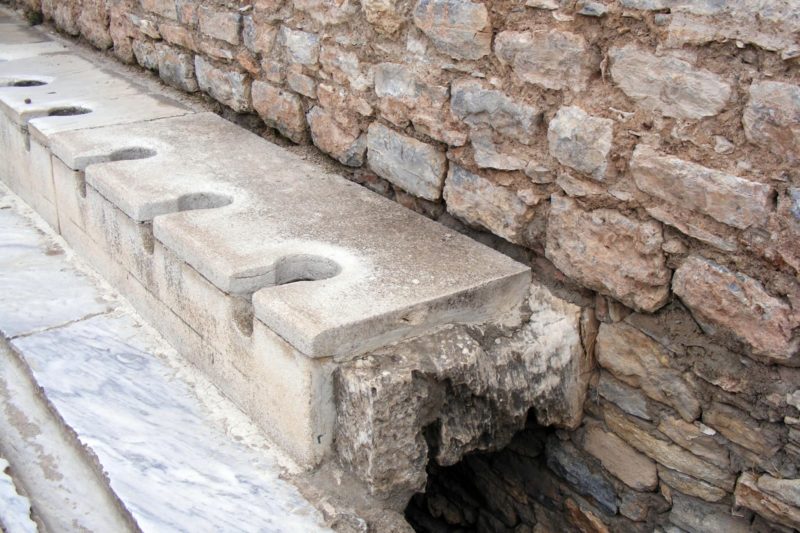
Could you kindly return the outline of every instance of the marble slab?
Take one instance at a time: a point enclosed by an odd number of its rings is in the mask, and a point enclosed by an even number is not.
[[[62,246],[28,219],[21,217],[15,212],[14,207],[22,208],[13,196],[0,190],[0,332],[9,338],[63,325],[85,317],[108,311],[114,304],[98,294],[91,280],[85,275],[70,268]]]
[[[9,465],[6,460],[0,457],[0,529],[6,533],[38,533],[38,528],[36,523],[31,520],[31,508],[30,503],[27,497],[19,494],[13,480],[8,472]]]
[[[112,490],[143,531],[292,531],[303,532],[326,531],[316,510],[303,498],[295,487],[280,478],[285,469],[270,448],[249,445],[257,431],[249,423],[250,433],[237,429],[240,440],[232,438],[230,431],[236,416],[222,412],[220,404],[235,412],[204,380],[174,361],[175,353],[122,302],[113,310],[85,318],[87,296],[91,291],[96,302],[118,302],[118,298],[69,260],[69,252],[52,253],[58,238],[47,234],[40,223],[21,215],[24,210],[13,196],[0,190],[0,327],[3,331],[30,330],[55,317],[60,324],[11,339],[11,344],[60,418],[96,458]],[[56,306],[48,302],[57,290],[66,291],[77,286],[75,299],[62,298]],[[39,275],[37,284],[32,273],[29,282],[19,283],[22,269]],[[47,268],[39,268],[31,256],[38,254]],[[207,398],[219,398],[212,406]],[[28,261],[5,260],[7,256]]]
[[[333,175],[209,112],[142,123],[52,135],[51,152],[72,169],[86,168],[86,182],[134,221],[152,221],[155,237],[224,293],[249,296],[252,292],[256,317],[306,355],[350,357],[449,323],[480,323],[501,317],[520,303],[530,276],[529,268],[341,177]],[[109,154],[131,154],[129,158]]]

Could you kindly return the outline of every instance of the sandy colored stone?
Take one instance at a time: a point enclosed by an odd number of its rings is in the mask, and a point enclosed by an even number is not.
[[[718,502],[725,498],[728,494],[725,490],[710,484],[704,481],[670,469],[658,464],[658,475],[662,483],[666,483],[669,487],[682,493],[702,499],[709,502]]]
[[[620,380],[632,386],[641,388],[652,399],[672,407],[687,421],[692,421],[700,415],[701,406],[693,390],[681,377],[681,373],[669,366],[671,356],[666,350],[643,333],[627,324],[621,322],[614,324],[601,324],[596,344],[596,356],[599,364]]]
[[[351,0],[294,0],[294,8],[305,12],[316,21],[325,25],[342,23],[353,17],[358,10],[358,2]]]
[[[773,456],[780,450],[782,443],[782,433],[781,428],[778,424],[766,422],[759,422],[740,410],[725,404],[715,402],[704,408],[703,417],[704,422],[718,431],[727,438],[745,448],[752,451],[765,458]]]
[[[219,67],[200,55],[195,55],[195,71],[199,88],[220,102],[238,112],[245,112],[251,109],[250,98],[251,87],[250,80],[246,73],[227,66]]]
[[[357,132],[350,132],[341,127],[334,119],[332,115],[317,105],[306,114],[312,139],[316,146],[336,159],[344,165],[357,167],[363,164],[367,147],[367,140],[366,135]]]
[[[442,52],[456,59],[475,60],[487,55],[491,52],[491,43],[492,35],[488,11],[485,5],[481,2],[475,2],[468,0],[418,0],[413,10],[413,19],[416,26],[429,37],[436,48]]]
[[[728,450],[711,437],[717,432],[712,429],[698,422],[690,423],[674,417],[662,417],[657,429],[670,438],[677,444],[685,448],[700,457],[705,459],[721,468],[728,468],[730,464],[729,454]]]
[[[751,84],[749,99],[744,110],[742,122],[747,139],[790,162],[798,161],[800,150],[800,86],[776,81],[758,81]]]
[[[797,353],[800,342],[800,317],[786,302],[769,294],[757,280],[743,274],[728,269],[709,260],[696,256],[691,256],[676,270],[672,285],[674,293],[680,298],[708,333],[723,338],[731,338],[744,344],[755,354],[779,361],[788,359]]]
[[[398,31],[408,17],[411,1],[409,0],[362,0],[361,4],[368,22],[373,25],[377,32],[387,35],[391,35]]]
[[[585,286],[614,298],[634,309],[652,312],[666,303],[670,276],[661,247],[663,240],[660,225],[654,222],[640,222],[614,210],[598,209],[584,212],[574,200],[554,194],[551,198],[551,208],[548,220],[546,255],[563,273]]]
[[[558,112],[550,122],[548,130],[549,153],[563,164],[582,173],[589,175],[596,180],[602,181],[605,177],[608,164],[608,155],[611,149],[613,133],[613,121],[609,119],[594,117],[588,114],[577,106],[561,107]]]
[[[445,154],[431,145],[397,132],[377,122],[370,125],[367,137],[369,167],[377,174],[413,194],[429,200],[436,200],[441,197],[443,184],[447,168]]]
[[[669,55],[657,56],[632,43],[623,47],[614,47],[609,51],[612,78],[623,92],[644,107],[656,110],[665,116],[688,119],[698,119],[719,114],[730,99],[732,93],[731,86],[719,76],[709,71],[696,68],[686,61]]]
[[[633,489],[644,491],[654,490],[657,485],[658,481],[655,462],[639,452],[613,433],[608,433],[596,425],[590,425],[586,431],[582,445],[585,451],[597,458],[608,471]]]
[[[292,29],[282,24],[277,35],[277,44],[284,48],[287,62],[305,65],[312,65],[317,63],[319,56],[320,44],[318,35],[313,33]]]
[[[773,205],[774,190],[768,185],[731,175],[674,157],[660,154],[647,145],[639,145],[634,152],[630,165],[630,170],[639,189],[669,203],[709,216],[727,225],[742,229],[752,226],[761,226],[765,224]]]
[[[599,380],[597,386],[597,391],[602,397],[616,405],[625,412],[635,416],[644,420],[652,420],[647,404],[647,399],[640,389],[631,387],[620,381],[607,371],[601,371]]]
[[[517,76],[524,81],[549,89],[580,91],[585,88],[592,70],[594,60],[583,37],[579,35],[554,29],[548,32],[542,30],[531,32],[502,31],[498,34],[495,41],[495,53],[501,62],[510,65]]]
[[[732,490],[734,485],[734,477],[726,471],[706,462],[688,451],[672,443],[655,437],[644,427],[633,422],[611,409],[604,409],[604,419],[609,428],[620,437],[635,448],[660,464],[677,471],[705,481],[713,485],[728,491]]]
[[[301,100],[297,95],[261,81],[254,81],[252,87],[253,108],[268,125],[277,129],[285,136],[298,143],[304,142],[307,138],[307,131],[306,120]]]
[[[198,11],[199,28],[202,33],[210,37],[224,41],[236,46],[240,43],[241,23],[241,14],[235,10],[225,10],[215,9],[209,6],[203,5]]]
[[[535,215],[534,209],[525,203],[514,190],[495,183],[477,174],[471,172],[451,162],[443,193],[448,212],[472,225],[480,226],[512,242],[524,242],[526,228]]]
[[[735,506],[752,510],[769,521],[775,522],[791,528],[800,529],[800,508],[781,499],[761,487],[760,479],[755,473],[745,472],[739,478],[734,493],[734,502]],[[771,482],[767,481],[765,485],[769,486]]]

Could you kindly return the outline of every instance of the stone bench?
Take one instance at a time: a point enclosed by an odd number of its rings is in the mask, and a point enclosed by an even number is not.
[[[381,350],[403,340],[431,335],[452,325],[474,326],[504,321],[521,308],[530,278],[529,268],[342,178],[327,172],[210,113],[193,113],[72,55],[46,52],[23,60],[0,63],[0,149],[6,155],[0,177],[29,203],[150,319],[181,353],[207,372],[219,387],[301,463],[315,466],[331,451],[337,417],[333,373],[342,365],[366,353],[381,368]],[[357,433],[360,413],[348,413],[346,419]],[[0,36],[0,57],[6,45]]]

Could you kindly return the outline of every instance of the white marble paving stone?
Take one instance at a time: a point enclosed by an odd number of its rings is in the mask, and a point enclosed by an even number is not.
[[[109,310],[112,304],[101,297],[87,277],[71,269],[64,255],[64,250],[32,223],[14,212],[12,197],[0,190],[0,332],[7,336],[12,337],[68,323],[81,318]]]
[[[0,457],[0,529],[6,533],[38,533],[38,526],[31,520],[30,516],[31,510],[28,498],[19,494],[13,480],[7,472],[9,465],[6,460]]]
[[[174,371],[152,354],[157,348],[142,335],[141,326],[130,313],[120,311],[77,322],[68,326],[14,340],[13,344],[22,354],[50,402],[83,443],[94,452],[107,474],[111,486],[144,531],[321,531],[314,510],[291,485],[279,479],[279,470],[254,451],[228,439],[226,435],[212,426],[189,388],[174,376]]]

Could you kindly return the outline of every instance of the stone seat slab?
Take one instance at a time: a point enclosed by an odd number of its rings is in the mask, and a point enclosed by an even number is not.
[[[253,294],[255,316],[305,355],[347,357],[451,323],[478,323],[496,320],[517,305],[529,278],[529,268],[336,175],[329,174],[282,149],[210,113],[58,134],[51,137],[52,153],[72,169],[86,168],[86,182],[133,220],[152,223],[155,237],[226,294]],[[155,154],[148,158],[91,164],[109,159],[106,154],[137,151]]]

